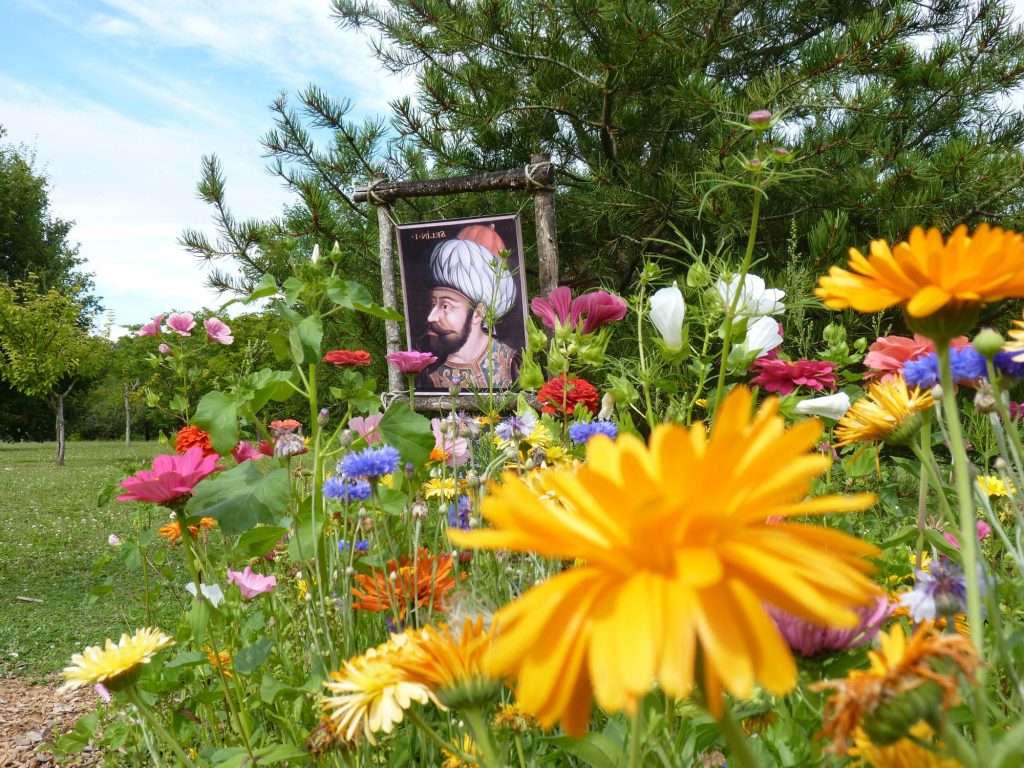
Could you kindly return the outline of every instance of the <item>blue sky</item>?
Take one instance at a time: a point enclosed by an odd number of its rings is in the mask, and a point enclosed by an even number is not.
[[[97,291],[119,325],[141,323],[161,311],[219,306],[220,300],[203,287],[205,271],[175,241],[186,226],[214,233],[209,209],[194,196],[203,154],[217,153],[227,176],[229,204],[239,217],[276,215],[290,196],[266,169],[259,138],[273,125],[268,105],[283,91],[291,95],[313,82],[333,96],[351,98],[359,116],[384,113],[390,100],[412,91],[412,84],[381,71],[365,36],[337,28],[327,0],[0,0],[0,122],[9,132],[4,141],[31,146],[51,182],[51,207],[54,215],[77,222],[71,234],[95,279]]]

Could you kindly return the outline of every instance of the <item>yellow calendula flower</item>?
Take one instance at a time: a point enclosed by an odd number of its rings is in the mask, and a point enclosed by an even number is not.
[[[134,683],[142,664],[148,663],[157,652],[174,644],[174,640],[158,629],[152,628],[141,628],[133,635],[123,634],[117,644],[108,638],[103,647],[97,646],[88,647],[82,652],[73,655],[70,666],[63,670],[65,683],[60,690],[74,689],[84,685],[101,683],[111,690],[120,690]]]
[[[918,389],[908,390],[905,379],[900,375],[895,375],[888,379],[871,384],[868,393],[853,404],[839,421],[835,430],[835,446],[839,447],[857,442],[888,441],[903,445],[915,435],[920,426],[920,413],[934,405],[931,393]]]
[[[429,500],[438,499],[446,501],[454,500],[458,493],[458,485],[454,476],[433,478],[423,484],[423,490],[425,498]]]
[[[948,339],[971,327],[981,307],[987,303],[1008,298],[1024,297],[1024,236],[982,223],[970,236],[966,226],[958,226],[946,241],[938,229],[925,230],[915,226],[906,242],[900,242],[892,248],[883,240],[872,241],[868,258],[851,247],[849,270],[833,266],[828,275],[820,279],[815,293],[829,308],[839,310],[851,308],[859,312],[870,313],[898,305],[904,308],[912,328],[930,336]],[[943,322],[919,322],[931,318]]]
[[[450,750],[446,749],[442,749],[444,757],[442,764],[442,768],[477,768],[480,764],[479,760],[483,755],[472,738],[469,734],[463,734],[461,742],[457,747]],[[472,759],[468,760],[464,759],[459,753],[463,754]]]
[[[491,720],[491,727],[496,730],[505,730],[520,733],[524,733],[539,727],[535,719],[531,715],[520,708],[517,703],[506,703],[500,707]]]
[[[322,709],[337,738],[345,743],[354,744],[364,735],[371,744],[376,744],[375,733],[392,733],[396,724],[403,720],[405,711],[415,702],[425,704],[432,701],[440,706],[427,684],[410,679],[404,670],[396,663],[414,641],[409,630],[404,633],[392,635],[389,641],[369,650],[363,655],[344,662],[341,669],[332,673],[324,685],[330,695],[321,698]]]
[[[1008,487],[1000,477],[993,475],[985,475],[983,476],[978,476],[977,481],[983,493],[990,497],[1007,497],[1016,491],[1012,484]]]
[[[889,745],[877,745],[860,729],[854,737],[854,745],[847,754],[858,759],[853,765],[874,768],[961,768],[961,762],[941,754],[941,745],[931,749],[926,745],[933,742],[933,731],[926,723],[922,722],[909,729],[909,738],[903,738]]]
[[[702,686],[712,711],[720,712],[722,691],[747,698],[758,682],[771,694],[785,695],[798,681],[794,658],[764,607],[767,603],[824,626],[853,627],[858,617],[851,607],[869,603],[879,592],[866,575],[874,570],[867,558],[879,552],[873,545],[827,527],[786,521],[793,517],[862,510],[874,503],[873,495],[808,497],[811,480],[825,471],[826,459],[814,450],[822,432],[820,422],[807,420],[787,429],[775,398],[768,399],[752,417],[753,398],[749,390],[737,386],[723,402],[709,437],[702,423],[689,428],[666,424],[655,427],[648,446],[631,434],[613,441],[599,435],[586,444],[587,463],[581,467],[548,469],[543,478],[554,499],[510,473],[483,499],[482,514],[494,528],[447,532],[456,545],[525,552],[563,560],[583,558],[586,564],[558,573],[500,610],[494,619],[500,630],[484,663],[491,674],[515,679],[518,704],[547,728],[559,720],[570,735],[581,736],[589,722],[592,697],[605,711],[633,711],[655,683],[671,697],[685,698],[694,686],[699,646],[704,674]]]
[[[295,580],[295,585],[297,597],[298,600],[303,600],[309,592],[308,585],[305,579],[300,578]]]

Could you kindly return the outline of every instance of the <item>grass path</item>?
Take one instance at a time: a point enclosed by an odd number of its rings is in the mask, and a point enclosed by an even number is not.
[[[111,532],[123,535],[131,530],[131,506],[116,501],[98,508],[97,497],[106,484],[123,478],[129,466],[140,467],[160,451],[156,443],[68,442],[65,467],[54,466],[55,443],[0,443],[0,676],[16,676],[38,682],[66,666],[72,653],[145,624],[141,604],[141,574],[113,564],[100,577],[115,572],[118,585],[128,585],[128,591],[116,591],[91,607],[85,602],[90,590],[100,579],[93,574],[93,562],[109,548],[107,540]],[[26,602],[18,597],[29,597],[43,602]]]

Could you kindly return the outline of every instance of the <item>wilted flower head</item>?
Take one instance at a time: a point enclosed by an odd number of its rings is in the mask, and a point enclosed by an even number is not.
[[[234,338],[230,328],[226,323],[215,317],[211,317],[204,320],[204,326],[207,335],[207,339],[211,342],[227,345],[233,344]]]
[[[182,336],[191,336],[191,332],[195,325],[194,316],[190,313],[173,313],[168,317],[167,322],[168,329]]]

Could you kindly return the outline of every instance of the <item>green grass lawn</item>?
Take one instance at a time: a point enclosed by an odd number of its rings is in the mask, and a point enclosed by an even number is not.
[[[127,467],[140,467],[161,451],[156,443],[70,442],[67,446],[65,467],[54,466],[55,443],[0,444],[0,675],[41,679],[65,667],[73,652],[144,625],[141,571],[129,571],[117,564],[108,566],[99,578],[93,574],[93,562],[109,549],[108,536],[112,533],[124,535],[132,530],[132,505],[113,501],[99,508],[97,498],[104,486],[125,476]],[[92,607],[85,602],[91,588],[109,573],[117,576],[116,590]],[[40,599],[41,603],[18,600],[18,596]]]

